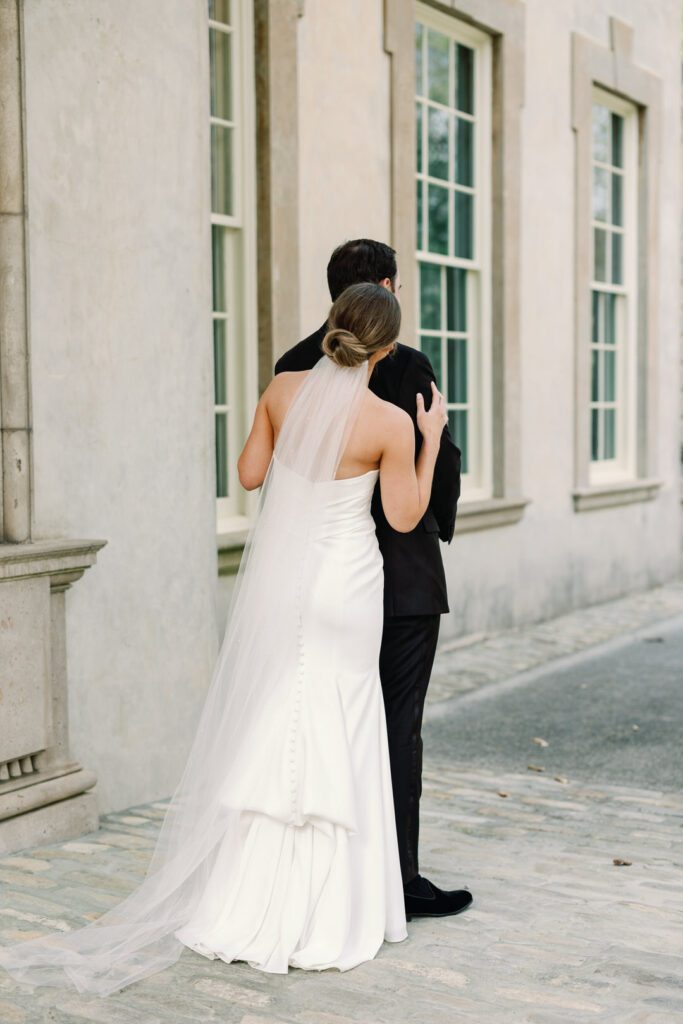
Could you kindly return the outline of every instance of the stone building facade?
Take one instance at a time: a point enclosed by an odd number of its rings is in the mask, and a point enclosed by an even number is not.
[[[365,235],[390,241],[399,252],[405,342],[428,352],[448,400],[450,425],[463,454],[463,486],[454,541],[444,550],[452,609],[443,621],[443,639],[526,623],[663,582],[680,571],[680,14],[678,0],[428,0],[165,0],[163,7],[126,0],[2,0],[0,29],[4,104],[0,116],[0,407],[3,517],[0,556],[0,840],[6,848],[91,826],[95,812],[164,796],[179,778],[219,644],[254,500],[236,484],[236,458],[276,356],[322,323],[328,308],[324,268],[334,245]]]

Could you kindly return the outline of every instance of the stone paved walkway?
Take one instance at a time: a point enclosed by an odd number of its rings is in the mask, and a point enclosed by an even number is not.
[[[578,610],[535,625],[524,626],[487,635],[478,634],[440,645],[427,695],[427,707],[432,706],[483,686],[535,668],[551,661],[630,634],[663,620],[683,615],[683,577],[665,585]]]
[[[471,910],[453,919],[411,921],[407,942],[384,946],[375,960],[343,974],[290,971],[289,976],[267,976],[244,965],[208,961],[187,950],[176,966],[102,1001],[59,990],[20,988],[0,971],[0,1020],[5,1024],[100,1022],[123,1024],[220,1021],[247,1024],[294,1022],[301,1024],[377,1024],[417,1021],[421,1024],[580,1024],[590,1021],[620,1024],[672,1024],[683,1019],[683,797],[650,791],[565,783],[534,775],[501,775],[455,770],[446,763],[427,762],[422,823],[422,868],[438,882],[458,878],[476,894]],[[153,804],[103,818],[101,831],[82,839],[9,857],[0,862],[0,882],[7,886],[0,915],[0,941],[5,942],[82,924],[119,900],[142,874],[164,804]],[[614,866],[614,858],[630,861],[630,866]]]
[[[243,965],[209,961],[187,950],[176,966],[102,1001],[62,990],[19,987],[0,969],[0,1023],[5,1024],[106,1024],[189,1024],[219,1021],[240,1024],[390,1024],[584,1024],[676,1024],[683,1019],[683,794],[611,786],[594,786],[532,773],[496,773],[462,768],[426,752],[422,810],[421,869],[437,882],[468,885],[476,896],[472,909],[454,919],[411,921],[406,942],[383,946],[376,959],[346,973],[290,971],[289,976],[269,976]],[[143,874],[165,806],[162,801],[104,817],[99,831],[75,841],[25,851],[0,860],[0,943],[80,926],[120,900]],[[554,641],[552,652],[569,653],[562,647],[576,626],[576,641],[584,645],[586,620],[596,614],[596,631],[612,621],[613,634],[634,629],[680,613],[683,586],[679,584],[580,613],[528,630],[531,645],[524,656],[519,630],[506,635],[526,668],[545,629]],[[490,641],[484,641],[480,682],[494,671]],[[460,650],[474,666],[476,644]]]

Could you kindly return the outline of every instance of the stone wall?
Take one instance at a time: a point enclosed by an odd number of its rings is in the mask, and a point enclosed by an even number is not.
[[[213,470],[211,329],[206,12],[202,4],[168,0],[162,7],[125,0],[28,0],[24,3],[29,217],[30,313],[32,350],[36,537],[91,535],[109,540],[97,566],[69,594],[67,619],[73,752],[98,775],[102,811],[167,794],[178,780],[210,673],[217,641],[215,618],[216,559]]]

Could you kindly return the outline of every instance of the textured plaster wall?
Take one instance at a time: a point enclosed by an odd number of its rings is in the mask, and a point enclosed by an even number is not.
[[[127,0],[25,0],[30,294],[36,510],[34,536],[102,537],[108,541],[96,566],[67,593],[69,681],[73,754],[98,774],[101,810],[117,808],[168,794],[178,781],[213,662],[216,643],[215,596],[216,567],[211,402],[207,51],[204,6],[182,0],[166,0],[164,7]]]
[[[330,302],[324,272],[332,249],[342,241],[356,237],[373,237],[390,242],[390,147],[389,58],[383,48],[383,1],[377,0],[308,0],[299,23],[298,56],[299,92],[299,160],[301,332],[303,336],[315,330],[325,318]]]

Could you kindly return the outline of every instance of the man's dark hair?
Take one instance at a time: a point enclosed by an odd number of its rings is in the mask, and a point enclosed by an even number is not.
[[[347,287],[354,284],[368,282],[377,284],[386,278],[390,278],[393,286],[397,273],[396,251],[387,244],[373,240],[364,238],[345,242],[337,247],[331,255],[327,268],[327,279],[331,297],[334,302]]]

